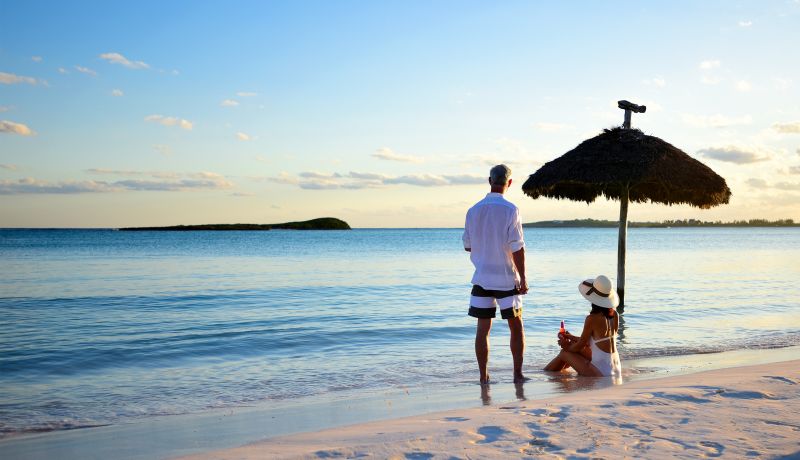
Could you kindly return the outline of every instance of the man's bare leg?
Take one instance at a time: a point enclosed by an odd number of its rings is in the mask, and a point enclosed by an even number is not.
[[[475,351],[480,374],[480,383],[482,384],[489,383],[489,377],[487,369],[489,352],[489,335],[492,324],[492,318],[478,318],[477,328],[475,342]]]
[[[514,383],[520,383],[525,381],[522,371],[523,358],[525,342],[523,322],[521,317],[508,319],[508,321],[510,332],[510,347],[513,359],[514,367]]]

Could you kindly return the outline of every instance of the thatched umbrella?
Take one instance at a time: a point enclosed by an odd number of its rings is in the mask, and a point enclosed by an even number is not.
[[[563,198],[591,203],[600,195],[610,199],[620,200],[617,288],[620,299],[619,311],[624,311],[625,261],[625,246],[627,230],[627,210],[629,201],[662,203],[670,205],[683,203],[705,209],[718,205],[728,203],[731,193],[724,179],[703,164],[672,145],[656,137],[646,135],[637,129],[620,127],[607,130],[595,137],[587,140],[562,156],[545,164],[527,179],[522,188],[524,193],[535,199],[541,196],[559,199]],[[630,112],[626,109],[626,126],[630,123]]]

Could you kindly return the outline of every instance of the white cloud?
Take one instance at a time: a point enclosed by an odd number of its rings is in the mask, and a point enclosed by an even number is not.
[[[752,26],[753,22],[749,20],[745,21],[739,21],[738,24],[741,27],[748,27]]]
[[[415,163],[419,163],[423,162],[423,159],[415,156],[397,154],[391,149],[387,147],[384,147],[377,150],[371,156],[381,159],[391,161],[406,162]]]
[[[146,63],[142,61],[131,61],[126,58],[122,55],[113,51],[112,53],[105,53],[100,55],[99,57],[113,64],[118,64],[133,69],[148,69],[150,66]]]
[[[685,123],[694,126],[704,128],[722,128],[741,125],[747,125],[752,123],[752,117],[748,115],[737,117],[729,117],[719,114],[709,116],[689,114],[683,114],[682,118]]]
[[[0,83],[5,84],[16,84],[23,83],[32,85],[36,85],[40,81],[33,77],[21,76],[9,73],[4,72],[0,72]]]
[[[700,150],[698,154],[711,159],[739,164],[747,164],[769,160],[771,157],[768,153],[748,148],[732,146],[724,147],[712,147]]]
[[[780,90],[781,91],[786,90],[790,88],[793,81],[789,78],[777,77],[772,78],[773,86],[776,90]]]
[[[122,90],[118,89],[114,89],[111,91],[111,95],[116,97],[120,97],[124,96],[124,92]]]
[[[298,185],[299,180],[286,172],[281,172],[278,176],[272,177],[268,177],[265,179],[271,182],[282,184],[293,185]]]
[[[800,183],[795,183],[781,182],[773,185],[774,188],[787,191],[800,191]]]
[[[64,75],[69,74],[69,71],[62,67],[59,67],[58,70],[59,73]]]
[[[223,179],[181,179],[176,181],[172,180],[166,181],[144,180],[126,180],[114,182],[112,185],[130,191],[178,191],[201,190],[212,190],[227,189],[231,188],[233,184]]]
[[[26,178],[17,180],[0,180],[0,195],[23,194],[68,194],[85,193],[108,192],[117,190],[113,186],[105,182],[87,181],[68,181],[55,183],[31,178]]]
[[[78,71],[85,74],[92,76],[97,76],[97,72],[89,68],[78,65],[75,65],[74,68]]]
[[[181,177],[182,175],[174,172],[162,171],[150,171],[128,170],[117,170],[102,168],[92,168],[85,171],[90,174],[120,176],[148,176],[160,179],[176,179]],[[191,177],[196,177],[195,175],[191,175]]]
[[[800,166],[793,166],[788,168],[788,173],[791,174],[800,174]]]
[[[145,117],[144,121],[158,123],[164,126],[178,126],[186,130],[192,130],[193,126],[192,122],[187,120],[174,117],[167,117],[158,114],[150,115]]]
[[[747,184],[751,187],[760,189],[769,187],[766,181],[762,179],[755,178],[751,178],[746,181]]]
[[[336,173],[321,173],[313,171],[308,172],[302,172],[297,175],[304,178],[319,179],[326,179],[324,180],[340,178],[343,176]]]
[[[226,107],[234,107],[239,105],[239,102],[235,100],[231,99],[224,99],[220,104],[221,106]]]
[[[138,171],[120,171],[100,169],[92,169],[87,171],[96,174],[121,175],[149,175],[156,178],[164,176],[165,180],[121,180],[112,182],[91,180],[85,181],[72,181],[52,182],[30,178],[21,179],[16,181],[8,180],[0,180],[0,194],[61,194],[94,193],[131,191],[181,191],[204,190],[219,190],[230,189],[234,185],[219,174],[206,172],[190,174],[182,176],[171,173],[166,173]]]
[[[411,175],[393,176],[377,173],[351,172],[347,174],[333,173],[324,173],[309,171],[300,173],[295,177],[283,171],[279,176],[265,178],[271,182],[297,186],[303,189],[312,190],[355,189],[377,188],[392,185],[407,185],[423,187],[482,184],[486,183],[487,177],[472,174],[446,175],[416,174]]]
[[[257,195],[255,193],[247,192],[235,192],[231,194],[231,196],[238,197],[252,197]]]
[[[18,169],[17,165],[11,164],[0,164],[0,169],[10,170],[11,171],[15,171]]]
[[[218,173],[210,172],[206,171],[202,171],[200,172],[191,174],[191,177],[203,179],[222,179],[225,177],[224,176]]]
[[[5,112],[7,112],[11,110],[13,108],[10,106],[0,106],[0,113]]]
[[[428,174],[418,174],[414,175],[407,175],[391,178],[384,180],[384,183],[389,184],[403,184],[419,186],[439,186],[448,185],[449,181],[446,179],[440,176]]]
[[[782,123],[776,123],[772,126],[774,130],[780,133],[789,134],[800,134],[800,121],[794,121],[796,122]]]
[[[751,178],[746,181],[747,184],[753,188],[762,189],[770,188],[775,189],[786,191],[800,191],[800,182],[790,183],[792,182],[779,182],[774,184],[770,184],[766,181],[762,179],[758,178]]]
[[[254,97],[258,95],[258,93],[254,92],[237,92],[236,95],[240,97]]]
[[[32,56],[31,59],[32,61],[37,62],[37,63],[42,62],[43,58],[40,56]]]
[[[248,135],[248,134],[241,132],[237,132],[236,135],[237,138],[242,141],[248,141],[252,140],[251,136]]]
[[[167,145],[161,144],[156,144],[151,147],[156,151],[156,152],[162,155],[167,156],[171,156],[172,152],[171,148]]]
[[[547,122],[540,122],[532,125],[539,130],[545,132],[556,132],[563,131],[567,129],[571,128],[571,126],[567,124]]]
[[[698,68],[705,72],[701,77],[701,83],[708,85],[715,85],[721,82],[721,78],[720,77],[709,74],[709,71],[720,68],[722,63],[718,60],[705,60],[700,63]]]
[[[444,175],[443,178],[447,180],[450,184],[455,185],[464,185],[483,184],[487,184],[487,177],[479,175],[471,174],[463,174],[459,175]]]
[[[382,174],[372,173],[366,173],[352,172],[351,170],[347,176],[355,179],[372,180],[382,181],[388,177],[388,176]]]
[[[736,90],[742,92],[747,92],[751,90],[752,88],[751,84],[747,81],[745,80],[741,80],[736,83]]]
[[[37,134],[27,126],[23,124],[10,121],[6,120],[0,120],[0,133],[13,134],[24,136],[32,136]]]
[[[666,86],[666,82],[664,78],[662,77],[652,77],[654,78],[642,80],[642,83],[647,86],[653,86],[658,88],[662,88]]]

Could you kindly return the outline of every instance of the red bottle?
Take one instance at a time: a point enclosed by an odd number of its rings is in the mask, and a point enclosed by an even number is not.
[[[560,328],[558,334],[559,337],[562,337],[566,334],[565,323],[563,319],[560,324]]]

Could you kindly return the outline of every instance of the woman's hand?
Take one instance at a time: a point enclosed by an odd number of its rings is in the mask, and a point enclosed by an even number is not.
[[[572,342],[578,341],[580,338],[581,337],[575,336],[567,331],[566,330],[565,334],[568,339]]]

